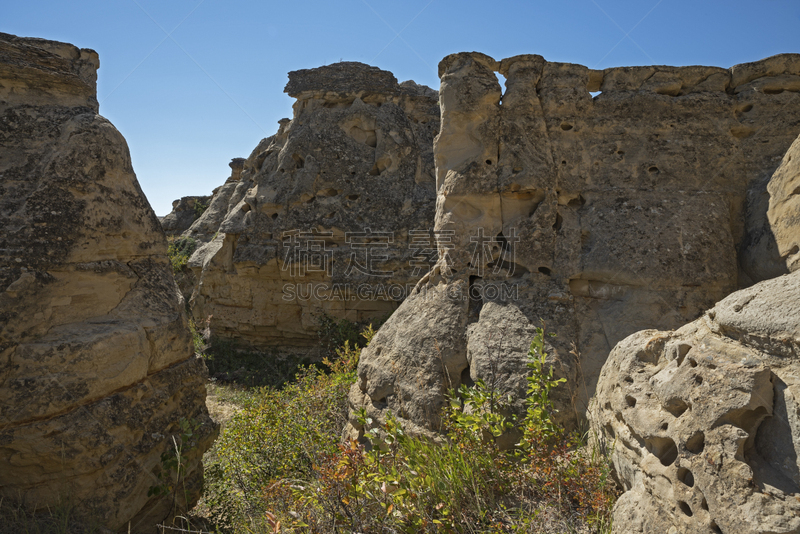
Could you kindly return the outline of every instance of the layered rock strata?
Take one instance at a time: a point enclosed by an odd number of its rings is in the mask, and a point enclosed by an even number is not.
[[[614,532],[743,533],[800,533],[800,331],[800,272],[794,272],[731,294],[701,318],[673,332],[642,331],[617,344],[602,371],[591,416],[597,432],[610,451],[616,473],[625,490],[614,508]]]
[[[260,142],[250,155],[215,194],[206,212],[183,234],[210,241],[193,255],[189,263],[199,280],[190,302],[195,321],[209,324],[214,335],[239,339],[258,346],[309,347],[319,342],[317,333],[321,314],[358,321],[381,317],[392,311],[416,282],[436,261],[435,237],[432,231],[435,200],[434,185],[433,139],[440,125],[437,92],[409,81],[399,84],[391,73],[362,64],[344,62],[314,69],[291,72],[285,91],[295,99],[293,118],[281,120],[277,134]]]
[[[0,291],[0,498],[39,510],[62,503],[92,523],[127,532],[149,532],[170,513],[173,497],[148,497],[148,489],[159,484],[160,455],[171,450],[180,419],[192,420],[200,426],[187,450],[185,487],[190,503],[199,496],[202,483],[201,457],[218,429],[209,418],[205,405],[205,364],[195,356],[181,299],[171,273],[164,234],[136,179],[125,139],[98,111],[95,81],[99,62],[96,52],[67,44],[0,34]]]
[[[548,339],[551,362],[569,384],[556,393],[564,421],[581,418],[611,347],[632,333],[647,328],[675,328],[694,319],[733,290],[763,277],[762,266],[785,273],[773,236],[763,232],[768,205],[758,196],[800,130],[800,55],[788,54],[726,69],[711,67],[624,67],[597,71],[578,65],[548,62],[532,54],[497,61],[478,52],[450,55],[440,62],[442,127],[435,143],[437,205],[435,231],[452,235],[452,240],[439,246],[439,262],[388,321],[360,357],[359,381],[350,392],[352,409],[366,408],[374,420],[390,409],[417,430],[436,429],[446,389],[481,378],[521,401],[525,392],[525,356],[536,328],[542,323],[558,337]],[[774,259],[751,253],[759,246],[771,248]],[[354,417],[350,431],[354,436],[362,430]],[[501,91],[498,74],[505,77],[505,92]]]

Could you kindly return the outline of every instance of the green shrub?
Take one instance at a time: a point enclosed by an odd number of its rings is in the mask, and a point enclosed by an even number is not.
[[[210,205],[201,201],[198,198],[195,202],[193,207],[195,215],[195,220],[201,217],[206,210]]]
[[[554,423],[550,392],[563,381],[555,378],[546,363],[544,328],[538,330],[529,353],[527,411],[523,417],[508,416],[511,398],[501,398],[481,380],[452,392],[444,414],[445,434],[437,439],[408,435],[398,420],[389,414],[381,425],[371,420],[363,410],[357,414],[370,446],[339,440],[347,415],[347,391],[356,379],[355,370],[361,348],[346,340],[335,361],[326,360],[330,374],[309,367],[299,374],[296,382],[281,389],[265,388],[260,393],[260,401],[240,413],[229,423],[215,447],[217,459],[207,467],[206,507],[225,532],[304,532],[313,533],[358,532],[607,532],[610,528],[610,513],[617,491],[610,477],[608,459]],[[521,430],[522,439],[513,450],[500,450],[497,438]],[[370,329],[364,337],[368,343],[373,333]]]
[[[197,247],[197,242],[194,238],[186,237],[178,237],[170,236],[168,239],[168,254],[174,273],[182,272],[186,268],[189,259]]]

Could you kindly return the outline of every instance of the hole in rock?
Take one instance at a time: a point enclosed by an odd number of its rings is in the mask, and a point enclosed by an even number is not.
[[[622,380],[625,382],[631,384],[634,382],[633,378],[629,376],[627,376]]]
[[[688,487],[694,487],[694,479],[692,473],[686,468],[682,467],[678,469],[677,474],[678,479]]]
[[[619,150],[615,153],[619,156],[624,156],[625,152],[621,150]]]
[[[297,168],[303,168],[304,166],[304,158],[302,158],[299,154],[295,153],[293,154],[292,155],[292,159],[295,161]]]
[[[563,131],[568,131],[573,129],[573,125],[566,122],[563,122],[560,126]]]
[[[568,164],[567,163],[566,160],[562,160],[561,164],[564,165]]]
[[[775,95],[780,94],[784,92],[784,89],[776,88],[765,88],[763,92],[768,95]]]
[[[751,104],[746,104],[739,110],[740,112],[745,113],[750,111],[753,109],[753,105]]]
[[[693,513],[687,502],[682,501],[678,501],[678,505],[680,509],[686,516],[691,517],[693,516]]]
[[[708,511],[709,509],[709,507],[707,501],[705,497],[703,497],[701,501],[701,507],[703,510]]]
[[[608,436],[609,436],[613,439],[614,439],[616,435],[614,431],[612,426],[609,424],[605,424],[604,428]]]
[[[284,173],[286,171],[282,168],[280,168],[279,171],[280,173]]]
[[[351,175],[356,175],[356,172],[355,171],[351,171]]]
[[[539,267],[537,271],[550,277],[551,271],[549,268],[545,267]]]
[[[664,409],[670,413],[676,418],[681,416],[689,407],[689,406],[686,402],[679,398],[669,398],[663,405]]]
[[[698,431],[689,438],[686,442],[685,446],[688,451],[694,454],[700,454],[704,449],[704,439],[705,437],[703,431]]]
[[[695,383],[698,385],[702,385],[703,381],[703,380],[702,376],[698,375],[697,374],[694,378]]]
[[[682,365],[685,357],[692,348],[692,346],[688,344],[682,344],[684,343],[678,345],[675,349],[675,354],[678,366]]]
[[[310,203],[314,202],[314,201],[316,197],[314,196],[310,197],[307,201],[306,199],[306,203],[310,204]]]
[[[271,216],[272,219],[275,220],[278,218],[279,214],[276,212],[277,213],[273,213]]]
[[[583,196],[579,194],[576,198],[571,199],[567,204],[567,206],[574,207],[578,207],[583,206],[586,202]]]
[[[484,162],[488,165],[492,165],[493,163],[491,159],[488,159]]]
[[[563,222],[563,218],[560,213],[556,213],[556,220],[553,226],[554,230],[558,231],[561,229]]]
[[[657,166],[652,166],[648,168],[648,172],[652,174],[656,174],[660,172]]]
[[[645,439],[645,445],[648,450],[658,458],[662,465],[667,466],[671,465],[677,459],[678,451],[674,441],[670,438],[666,437],[652,436],[652,437]]]
[[[668,429],[669,425],[666,421],[665,423],[662,423],[661,427],[660,425],[660,429],[666,431]]]
[[[625,397],[626,402],[629,407],[635,407],[637,402],[635,398],[629,395]]]
[[[709,526],[714,533],[718,534],[722,534],[722,531],[718,525],[712,520]]]
[[[251,211],[251,207],[249,204],[245,203],[241,206],[241,211],[246,213],[247,212]]]
[[[690,358],[687,360],[691,367],[694,368],[698,365],[696,360],[692,358]]]
[[[354,194],[353,195],[349,195],[347,198],[352,201],[358,200],[360,196],[361,195]]]
[[[612,410],[612,406],[610,402],[606,402],[604,405],[604,409],[610,411]]]
[[[460,374],[460,383],[469,387],[473,387],[475,384],[471,377],[471,372],[469,364]]]

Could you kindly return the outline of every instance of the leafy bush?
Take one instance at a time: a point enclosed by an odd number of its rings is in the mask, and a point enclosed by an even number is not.
[[[197,199],[194,204],[193,208],[195,215],[195,220],[201,217],[206,210],[209,206],[209,204],[203,202],[199,199]]]
[[[363,532],[608,532],[610,513],[617,491],[609,475],[608,459],[587,446],[580,436],[568,434],[554,423],[550,392],[561,383],[546,364],[544,328],[538,330],[529,352],[527,410],[523,417],[506,416],[511,399],[502,399],[482,381],[452,391],[444,416],[445,434],[437,439],[409,435],[390,413],[380,425],[362,412],[356,415],[366,430],[367,445],[339,440],[347,417],[347,390],[356,379],[355,370],[361,348],[346,341],[336,361],[325,361],[332,368],[330,374],[306,368],[296,382],[281,390],[263,389],[260,403],[244,410],[230,422],[216,446],[217,461],[208,466],[206,504],[217,524],[231,532],[305,532],[312,533]],[[497,444],[510,433],[521,437],[515,448],[504,450]],[[364,336],[368,343],[373,333],[370,329]]]
[[[168,254],[174,273],[179,273],[185,270],[189,259],[197,247],[197,241],[189,237],[178,237],[170,236],[168,239]]]

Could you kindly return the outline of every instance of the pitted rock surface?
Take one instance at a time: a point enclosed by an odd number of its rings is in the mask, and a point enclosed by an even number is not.
[[[349,396],[353,411],[363,408],[377,421],[389,410],[417,428],[435,430],[447,388],[480,378],[515,396],[520,410],[525,392],[524,356],[541,320],[556,337],[548,338],[550,361],[569,386],[556,390],[560,419],[568,424],[583,416],[605,359],[617,342],[644,328],[672,329],[691,321],[735,289],[787,271],[769,227],[766,186],[800,129],[800,54],[786,54],[727,69],[712,67],[625,67],[596,71],[580,65],[549,62],[534,54],[499,60],[476,52],[450,55],[439,64],[442,125],[434,144],[437,202],[435,231],[452,233],[452,240],[439,246],[439,262],[391,318],[360,357],[358,382]],[[350,431],[353,437],[363,431],[353,416]],[[423,328],[414,318],[434,313]],[[497,72],[506,78],[504,93],[500,87]]]
[[[626,338],[615,347],[602,371],[591,413],[592,424],[611,454],[617,476],[625,490],[614,510],[614,532],[757,533],[800,533],[800,334],[800,273],[794,272],[731,294],[699,319],[673,332],[643,331]]]
[[[318,344],[319,317],[324,313],[338,319],[362,321],[387,315],[436,260],[436,247],[431,238],[435,205],[433,139],[440,125],[436,91],[409,81],[399,84],[391,73],[359,63],[347,62],[290,73],[286,91],[297,99],[292,120],[282,119],[278,133],[260,142],[240,168],[215,193],[207,210],[184,234],[207,242],[189,260],[198,280],[190,304],[196,322],[209,325],[213,334],[263,346],[310,347]]]

